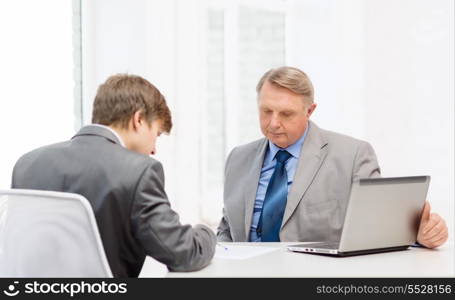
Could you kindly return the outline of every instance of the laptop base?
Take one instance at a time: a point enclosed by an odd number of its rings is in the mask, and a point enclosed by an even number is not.
[[[399,246],[382,248],[351,251],[341,252],[334,249],[326,249],[310,248],[308,252],[303,246],[301,250],[296,250],[295,246],[288,248],[290,251],[304,253],[320,255],[325,256],[340,257],[344,257],[361,255],[378,253],[407,250],[409,247],[409,245],[405,245],[403,246]]]

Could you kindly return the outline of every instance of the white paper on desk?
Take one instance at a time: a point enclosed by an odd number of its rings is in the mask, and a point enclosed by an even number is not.
[[[221,246],[217,245],[215,254],[215,258],[226,259],[232,259],[237,260],[250,258],[268,253],[274,251],[279,250],[279,248],[275,248],[255,246],[245,246],[229,245],[225,245]]]

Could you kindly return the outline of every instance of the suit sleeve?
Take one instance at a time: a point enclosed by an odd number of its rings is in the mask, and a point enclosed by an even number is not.
[[[223,242],[232,242],[233,240],[230,231],[230,227],[229,222],[225,208],[223,208],[223,214],[220,222],[217,229],[217,237],[218,241]],[[225,169],[225,182],[224,186],[226,187],[226,181],[228,178],[229,174],[228,169],[229,171],[229,166],[230,160],[235,149],[231,151],[231,152],[226,160]]]
[[[353,181],[357,181],[362,178],[370,178],[381,177],[380,170],[376,155],[374,150],[370,144],[362,141],[357,150],[354,163],[353,174]]]
[[[131,213],[132,229],[134,235],[144,247],[146,254],[167,265],[169,271],[192,271],[200,269],[208,265],[214,255],[216,242],[216,238],[212,230],[203,225],[197,225],[193,227],[189,225],[181,225],[178,214],[172,210],[164,189],[164,175],[161,163],[155,161],[151,166],[146,169],[137,187]]]
[[[218,241],[223,242],[231,242],[233,241],[230,233],[230,228],[228,220],[227,222],[227,218],[224,207],[223,209],[223,215],[221,220],[217,229],[217,237]]]

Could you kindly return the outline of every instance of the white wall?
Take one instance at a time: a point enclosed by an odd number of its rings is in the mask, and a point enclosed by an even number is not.
[[[289,14],[287,30],[287,64],[298,67],[308,74],[312,81],[315,89],[315,102],[319,105],[312,117],[315,122],[332,130],[359,137],[363,137],[365,133],[365,87],[366,73],[365,66],[366,62],[365,43],[366,30],[365,1],[361,0],[314,0],[300,1],[296,0],[289,2],[288,8]]]
[[[76,116],[73,91],[74,85],[73,74],[74,68],[73,55],[72,0],[50,0],[44,1],[24,0],[10,1],[0,1],[0,35],[1,39],[0,54],[0,137],[1,141],[0,160],[0,189],[10,188],[12,171],[14,164],[21,155],[37,147],[69,139],[75,132]]]
[[[82,9],[83,79],[84,119],[84,124],[91,123],[92,102],[98,86],[105,81],[108,76],[118,73],[130,73],[145,76],[146,44],[145,36],[146,32],[146,0],[136,0],[126,1],[122,0],[96,1],[90,1],[82,0]]]
[[[396,176],[414,174],[427,174],[432,176],[428,199],[433,204],[433,209],[449,220],[450,234],[453,241],[454,197],[454,20],[454,2],[442,0],[430,1],[420,0],[388,1],[368,1],[366,13],[368,21],[368,27],[366,41],[366,114],[368,121],[365,125],[366,129],[366,137],[375,147],[385,176]]]

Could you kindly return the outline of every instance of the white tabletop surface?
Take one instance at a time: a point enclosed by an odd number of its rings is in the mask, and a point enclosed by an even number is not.
[[[277,250],[254,257],[234,260],[215,257],[209,265],[203,269],[195,272],[169,272],[165,266],[151,258],[147,257],[139,277],[455,277],[454,245],[451,243],[434,250],[422,248],[409,248],[408,250],[348,257],[333,257],[291,252],[286,249],[286,245],[293,245],[297,243],[221,243],[230,247],[243,246],[277,247]],[[217,251],[223,251],[222,247],[217,247]]]

